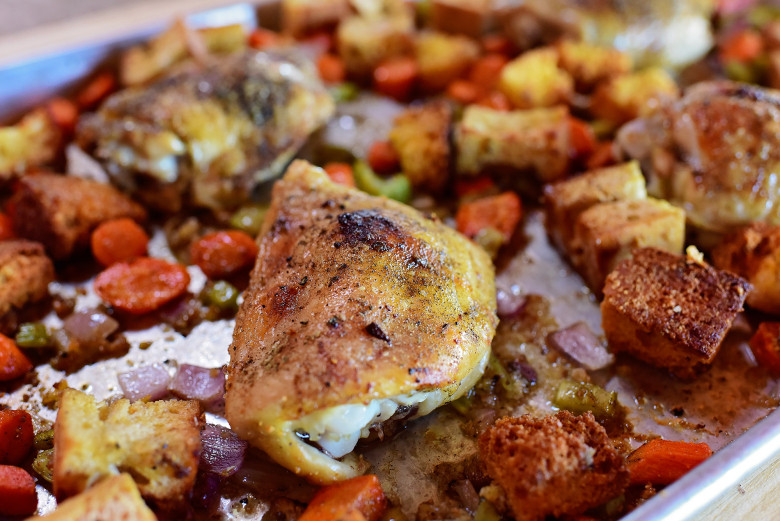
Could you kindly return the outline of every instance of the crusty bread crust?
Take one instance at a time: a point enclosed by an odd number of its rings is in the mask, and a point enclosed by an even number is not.
[[[12,309],[22,308],[25,304],[43,299],[48,293],[48,284],[54,280],[54,269],[51,261],[46,255],[43,247],[40,243],[24,240],[8,240],[0,242],[0,318]]]

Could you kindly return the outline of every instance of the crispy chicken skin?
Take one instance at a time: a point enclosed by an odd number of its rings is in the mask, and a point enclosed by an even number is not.
[[[102,162],[115,183],[136,194],[149,206],[166,211],[176,211],[187,204],[215,209],[234,208],[247,200],[257,183],[279,175],[284,166],[312,132],[329,118],[334,110],[333,101],[308,62],[282,52],[248,52],[214,58],[202,65],[191,63],[148,85],[128,88],[111,96],[94,115],[83,116],[78,128],[77,142]]]
[[[753,221],[762,221],[780,225],[780,191],[778,187],[780,171],[780,92],[751,85],[721,81],[701,83],[689,88],[681,100],[661,108],[647,117],[627,124],[619,132],[617,141],[625,154],[642,162],[643,170],[649,176],[648,191],[653,196],[665,198],[686,210],[688,220],[699,229],[720,234],[728,232]]]
[[[353,456],[335,460],[296,436],[313,412],[321,421],[330,409],[353,403],[358,409],[384,399],[409,400],[416,393],[434,393],[436,405],[417,401],[417,416],[468,391],[482,373],[497,323],[493,266],[486,252],[450,228],[406,206],[332,183],[321,169],[297,160],[273,189],[272,203],[261,233],[259,255],[237,320],[230,357],[225,415],[235,431],[270,454],[278,462],[315,482],[326,483],[354,476],[361,471]]]

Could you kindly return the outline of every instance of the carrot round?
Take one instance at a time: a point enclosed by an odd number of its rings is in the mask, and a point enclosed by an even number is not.
[[[253,48],[258,49],[278,43],[281,37],[276,32],[261,28],[256,28],[250,35],[248,41],[248,45]]]
[[[324,170],[332,181],[338,184],[354,188],[355,184],[353,169],[351,165],[347,163],[336,162],[332,162],[324,165]]]
[[[9,381],[21,377],[33,368],[32,364],[17,346],[12,339],[0,334],[0,381]]]
[[[476,102],[479,98],[483,96],[483,91],[479,86],[470,81],[464,80],[456,80],[449,84],[446,92],[447,96],[462,104],[470,104]]]
[[[577,158],[586,157],[593,153],[597,144],[594,132],[590,126],[585,122],[577,118],[569,117],[569,123],[570,145],[571,155]]]
[[[512,52],[513,48],[512,42],[506,36],[495,34],[484,36],[482,40],[482,48],[487,53],[499,53],[508,54]]]
[[[766,367],[772,375],[780,375],[780,322],[761,322],[749,343],[752,351],[762,367]]]
[[[32,515],[37,510],[37,497],[34,478],[25,470],[16,466],[0,465],[0,514],[12,516],[25,516]]]
[[[631,484],[641,484],[650,483],[658,485],[666,485],[675,481],[712,455],[712,451],[707,444],[655,439],[641,446],[628,457],[628,464]]]
[[[102,101],[112,92],[116,89],[117,84],[117,80],[114,74],[109,72],[104,72],[92,79],[79,93],[76,98],[77,105],[83,109],[90,109],[95,107]]]
[[[109,266],[117,262],[129,261],[135,258],[146,255],[149,238],[144,229],[131,219],[127,218],[121,218],[104,222],[93,231],[91,237],[91,246],[93,255],[98,262],[104,266]]]
[[[13,226],[12,219],[8,215],[4,213],[0,213],[0,241],[14,238],[15,234],[13,230]]]
[[[490,53],[478,59],[473,65],[470,70],[468,79],[475,84],[487,89],[492,89],[498,82],[502,70],[509,60],[505,55],[496,53]]]
[[[417,63],[413,58],[407,57],[396,57],[388,60],[378,65],[373,74],[374,84],[374,89],[379,93],[398,100],[407,100],[411,95],[418,72],[418,67]]]
[[[327,83],[336,83],[343,82],[346,77],[346,68],[343,60],[334,54],[326,53],[320,56],[317,61],[317,67],[322,80]]]
[[[612,141],[607,141],[605,142],[597,142],[592,153],[589,156],[586,162],[586,165],[589,170],[609,165],[615,162],[614,149]]]
[[[95,291],[100,298],[114,307],[135,314],[143,314],[157,309],[185,292],[191,278],[185,267],[179,264],[171,263],[161,259],[142,257],[129,263],[121,262],[114,264],[99,274],[95,279],[94,286]]]
[[[485,197],[474,201],[461,204],[456,215],[456,223],[458,231],[469,237],[474,237],[483,229],[491,227],[501,232],[507,242],[510,239],[521,217],[521,202],[518,196],[513,192],[505,192],[498,195]]]
[[[75,129],[79,114],[79,110],[75,103],[65,98],[52,98],[46,105],[46,109],[49,116],[56,126],[68,133],[72,133]]]
[[[352,515],[353,511],[357,511],[368,521],[378,521],[386,509],[387,501],[378,479],[375,475],[364,475],[325,487],[318,491],[298,521],[335,521],[349,517],[353,519],[360,517]]]
[[[236,273],[241,270],[252,266],[258,253],[258,247],[254,240],[244,232],[236,230],[214,232],[206,235],[193,244],[190,251],[193,262],[210,278],[222,278]]]
[[[720,46],[720,57],[723,62],[736,61],[734,62],[746,63],[751,61],[758,57],[764,50],[764,43],[763,39],[759,33],[750,29],[745,29],[734,34],[725,40]]]
[[[390,143],[386,141],[375,141],[369,149],[367,160],[372,169],[378,173],[392,173],[399,169],[400,165],[398,155],[396,151]]]
[[[9,410],[0,410],[0,464],[10,464],[15,465],[21,463],[32,448],[34,436],[33,430],[32,419],[28,412],[21,410]]]

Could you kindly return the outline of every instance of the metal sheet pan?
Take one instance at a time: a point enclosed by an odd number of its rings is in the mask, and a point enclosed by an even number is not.
[[[187,21],[195,26],[240,23],[253,27],[259,18],[265,25],[272,25],[279,10],[274,2],[241,3],[203,11],[208,5],[225,4],[225,0],[203,0],[196,2],[157,3],[145,5],[145,10],[123,18],[122,13],[109,11],[93,18],[86,24],[77,21],[0,39],[0,121],[9,119],[56,93],[67,92],[98,66],[114,59],[118,51],[159,31],[177,14],[197,11],[187,16]],[[625,521],[662,521],[706,519],[766,519],[780,517],[780,500],[775,499],[774,488],[780,484],[780,411],[775,411],[706,462],[624,518]],[[102,21],[109,21],[109,30],[100,26]]]

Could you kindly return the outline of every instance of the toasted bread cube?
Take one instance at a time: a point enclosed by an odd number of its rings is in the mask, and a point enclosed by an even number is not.
[[[643,248],[634,251],[632,258],[624,260],[608,275],[604,288],[604,299],[601,305],[602,325],[609,345],[613,352],[624,351],[654,366],[661,367],[682,378],[691,378],[711,363],[734,319],[741,309],[750,287],[748,282],[726,271],[719,271],[694,259],[653,248]]]
[[[629,474],[624,459],[614,448],[605,430],[589,412],[576,417],[565,410],[543,418],[528,416],[500,419],[479,437],[479,453],[485,464],[487,472],[503,489],[516,521],[542,521],[547,516],[576,516],[621,494],[629,482]]]
[[[0,127],[0,183],[21,175],[31,169],[50,163],[55,157],[62,137],[60,132],[43,107],[26,114],[16,125]]]
[[[510,101],[515,108],[524,109],[542,107],[548,107],[567,102],[573,91],[573,79],[566,71],[558,68],[559,55],[557,49],[553,47],[546,47],[526,52],[508,63],[502,70],[499,81],[498,88]]]
[[[111,404],[99,403],[91,396],[73,389],[66,389],[62,395],[55,425],[53,482],[55,495],[60,499],[80,493],[96,480],[119,471],[127,471],[136,482],[143,497],[163,508],[170,508],[182,501],[194,485],[201,448],[199,421],[200,411],[197,401],[170,400],[153,402],[119,400]]]
[[[645,115],[665,102],[679,98],[679,90],[675,82],[667,72],[660,68],[649,68],[635,73],[617,76],[600,84],[596,89],[592,97],[590,110],[592,114],[617,126],[636,118]]]
[[[397,151],[402,169],[414,187],[422,188],[430,192],[438,193],[445,188],[449,179],[450,159],[449,133],[453,111],[445,101],[434,101],[418,107],[411,107],[398,116],[389,135],[393,148]]]
[[[632,161],[622,164],[593,170],[578,176],[547,185],[544,190],[546,214],[546,227],[554,245],[562,252],[570,250],[575,223],[582,212],[599,203],[627,200],[647,199],[645,180],[637,162]]]
[[[566,173],[569,163],[569,141],[568,108],[562,107],[505,112],[471,104],[464,111],[463,116],[455,131],[456,165],[458,174],[475,175],[488,168],[498,166],[523,171],[532,171],[540,181],[548,182],[561,178]]]
[[[146,210],[112,186],[94,181],[76,177],[46,173],[40,173],[26,176],[20,180],[18,189],[13,199],[15,211],[13,221],[14,231],[18,236],[41,242],[52,257],[57,260],[66,258],[77,250],[88,246],[91,232],[102,222],[124,216],[139,221],[146,219]]]
[[[771,314],[780,314],[780,226],[775,226],[762,222],[755,222],[726,236],[712,252],[713,263],[717,268],[730,271],[748,280],[753,287],[747,298],[748,306]]]
[[[479,48],[476,42],[467,37],[435,32],[421,32],[415,42],[415,54],[419,68],[419,79],[421,89],[427,92],[436,92],[444,90],[451,82],[464,74],[478,57],[479,53]]]
[[[675,253],[682,253],[685,235],[685,215],[684,211],[662,200],[649,198],[619,201],[597,204],[582,212],[576,222],[574,236],[572,240],[571,262],[580,272],[591,290],[600,295],[606,276],[622,260],[630,256],[634,248],[655,247]]]
[[[143,500],[133,479],[126,472],[102,480],[82,493],[59,504],[53,512],[44,516],[29,519],[52,521],[157,521],[157,517]]]
[[[457,34],[461,34],[475,38],[480,37],[484,31],[492,11],[493,0],[431,0],[430,26],[439,31]]]
[[[611,77],[629,73],[632,67],[632,61],[629,55],[613,48],[600,46],[580,41],[567,40],[560,41],[557,47],[560,58],[560,67],[571,75],[578,87],[583,90],[589,90],[599,82]]]
[[[281,0],[281,17],[282,31],[295,37],[301,37],[320,29],[333,28],[343,18],[351,14],[351,10],[349,0]]]
[[[0,242],[0,317],[14,309],[19,309],[30,303],[41,300],[48,295],[48,284],[54,280],[54,268],[51,260],[47,257],[41,244],[31,241],[14,239]]]
[[[410,53],[413,49],[413,37],[414,27],[412,17],[400,16],[369,18],[360,16],[353,16],[342,20],[337,30],[337,42],[339,54],[344,61],[346,70],[349,75],[358,79],[368,78],[379,63],[387,59]]]

